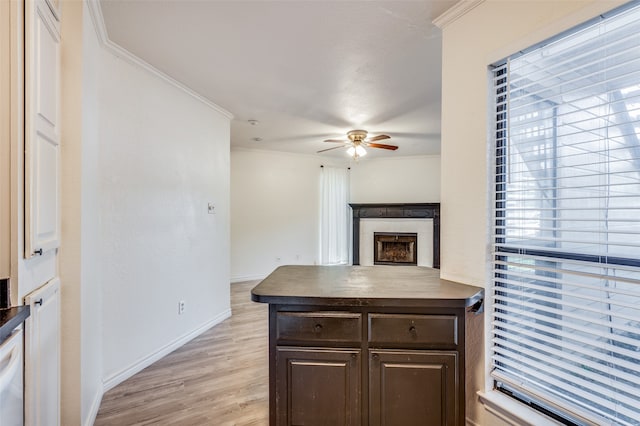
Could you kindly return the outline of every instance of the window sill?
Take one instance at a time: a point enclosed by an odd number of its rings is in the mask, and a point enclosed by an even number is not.
[[[497,391],[489,391],[485,392],[478,392],[479,397],[486,410],[509,424],[524,426],[557,426],[562,424],[533,409]]]

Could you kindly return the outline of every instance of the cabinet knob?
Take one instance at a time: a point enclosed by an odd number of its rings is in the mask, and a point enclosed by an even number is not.
[[[415,334],[416,332],[416,327],[413,325],[412,324],[409,328],[409,332],[412,334]]]
[[[321,324],[316,324],[314,328],[315,332],[320,332],[322,329],[323,328]]]
[[[376,360],[379,358],[379,354],[375,353],[372,355],[372,357],[375,361]]]

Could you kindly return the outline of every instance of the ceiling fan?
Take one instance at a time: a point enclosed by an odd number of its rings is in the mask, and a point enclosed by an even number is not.
[[[381,140],[390,139],[390,136],[383,134],[368,138],[367,137],[368,132],[365,130],[352,130],[347,133],[348,140],[340,139],[328,139],[323,142],[338,143],[344,144],[342,146],[338,146],[317,151],[319,153],[341,148],[348,145],[347,154],[355,160],[367,154],[365,147],[374,148],[378,148],[390,150],[397,150],[399,146],[375,143],[376,142]]]

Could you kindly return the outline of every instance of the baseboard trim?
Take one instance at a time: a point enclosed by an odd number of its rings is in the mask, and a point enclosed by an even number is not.
[[[231,277],[231,284],[236,283],[248,281],[261,280],[265,278],[266,277],[263,273],[258,275],[251,275],[239,276]]]
[[[82,424],[85,426],[92,426],[95,422],[101,403],[102,398],[104,394],[104,388],[97,390],[95,395],[89,411],[86,418]]]
[[[201,326],[194,330],[178,338],[162,347],[157,351],[135,362],[130,366],[107,378],[103,382],[103,392],[105,393],[142,370],[201,334],[216,325],[223,321],[231,316],[231,309],[229,308]]]

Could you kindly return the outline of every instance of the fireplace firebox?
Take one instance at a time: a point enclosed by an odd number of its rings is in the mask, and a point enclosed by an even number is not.
[[[376,232],[374,235],[374,265],[417,265],[417,233],[398,233]]]

